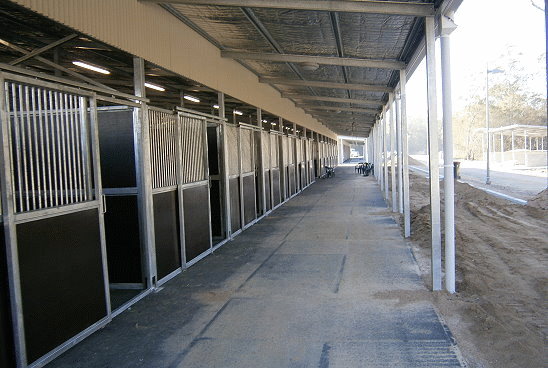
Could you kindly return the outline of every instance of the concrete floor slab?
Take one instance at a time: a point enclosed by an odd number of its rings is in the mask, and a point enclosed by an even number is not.
[[[385,205],[374,179],[355,175],[352,168],[338,168],[336,177],[317,182],[209,256],[181,274],[116,318],[110,324],[52,362],[49,367],[63,368],[116,367],[171,367],[267,368],[294,367],[461,367],[460,355],[448,330],[439,319],[429,300],[429,294],[420,278],[411,252]]]

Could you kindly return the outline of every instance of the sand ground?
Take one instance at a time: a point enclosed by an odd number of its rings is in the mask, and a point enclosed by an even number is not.
[[[453,295],[442,292],[433,293],[431,298],[453,333],[463,353],[471,367],[546,367],[548,362],[546,350],[548,311],[546,307],[547,286],[548,216],[547,200],[548,194],[546,190],[524,206],[494,197],[467,184],[457,182],[455,187],[457,270],[457,293]],[[410,198],[412,214],[412,232],[411,243],[425,282],[430,284],[430,210],[427,178],[411,172],[410,183]]]

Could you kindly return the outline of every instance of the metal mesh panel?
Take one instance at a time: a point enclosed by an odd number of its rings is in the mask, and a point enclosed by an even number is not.
[[[296,139],[294,138],[289,138],[288,153],[288,163],[291,164],[295,164],[295,147]]]
[[[286,136],[282,136],[282,148],[283,164],[286,165],[288,164],[288,137]]]
[[[185,116],[181,116],[180,134],[181,138],[182,175],[182,182],[183,184],[206,180],[205,160],[204,133],[204,127],[205,121],[202,119]]]
[[[84,202],[94,199],[92,171],[89,146],[90,142],[90,131],[88,110],[88,97],[25,84],[17,82],[6,81],[4,85],[6,112],[9,119],[9,129],[13,179],[14,207],[16,213],[24,212]]]
[[[271,167],[274,168],[278,168],[279,166],[279,144],[278,135],[274,134],[270,134],[270,147]]]
[[[262,157],[263,169],[270,169],[271,165],[270,160],[270,145],[271,143],[269,133],[265,131],[261,132],[262,138],[261,155]]]
[[[238,136],[238,128],[234,126],[230,125],[225,125],[226,133],[227,137],[228,151],[228,157],[229,175],[235,175],[239,174],[239,159]]]
[[[242,166],[242,173],[247,173],[253,171],[253,138],[252,136],[253,130],[241,128],[241,144]]]
[[[173,186],[177,185],[177,116],[173,114],[149,109],[150,144],[151,158],[152,188],[159,188]]]

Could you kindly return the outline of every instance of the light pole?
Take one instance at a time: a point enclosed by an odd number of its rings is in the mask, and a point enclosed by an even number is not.
[[[490,177],[490,144],[491,146],[490,137],[490,124],[489,101],[489,74],[503,73],[504,71],[502,69],[496,68],[491,70],[490,71],[487,64],[486,73],[486,96],[485,100],[486,108],[486,118],[487,140],[487,146],[486,169],[486,184],[489,185],[491,184]]]

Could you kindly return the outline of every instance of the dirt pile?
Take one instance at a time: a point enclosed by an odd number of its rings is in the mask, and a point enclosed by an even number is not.
[[[545,345],[547,330],[548,313],[545,302],[547,294],[548,269],[547,265],[548,241],[546,193],[529,205],[521,206],[492,196],[469,185],[457,182],[455,188],[457,267],[457,294],[452,296],[444,293],[436,294],[436,304],[448,323],[465,355],[470,356],[469,363],[473,367],[545,367],[546,360]],[[429,282],[430,234],[430,218],[429,189],[427,179],[411,174],[410,200],[412,211],[412,241],[425,281]]]
[[[537,208],[545,210],[548,210],[548,189],[545,189],[537,195],[528,201],[527,205]]]

